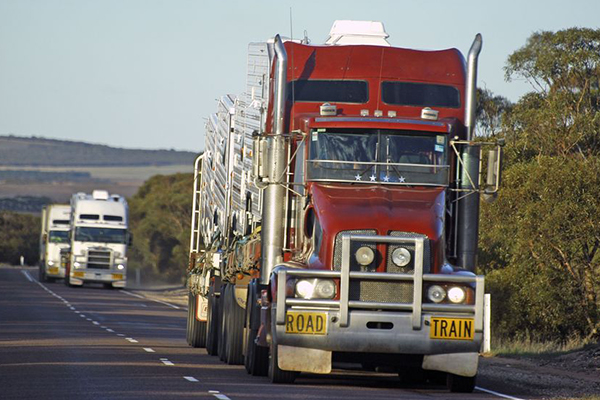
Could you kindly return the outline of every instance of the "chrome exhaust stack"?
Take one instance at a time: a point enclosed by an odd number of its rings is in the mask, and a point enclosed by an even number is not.
[[[476,99],[477,89],[476,83],[477,79],[478,57],[482,48],[482,36],[478,33],[475,38],[468,53],[467,62],[467,75],[465,91],[466,92],[465,99],[465,125],[467,133],[466,140],[472,140],[474,136],[475,124]]]
[[[465,144],[461,146],[460,157],[462,161],[458,166],[459,173],[458,177],[460,191],[458,196],[462,197],[458,202],[458,267],[474,272],[477,262],[480,199],[479,190],[480,158],[480,144]],[[468,53],[465,106],[466,141],[472,141],[474,137],[475,126],[477,62],[482,46],[482,34],[477,34]]]
[[[267,138],[267,158],[268,162],[265,166],[267,182],[267,186],[264,191],[262,214],[262,260],[260,282],[268,285],[271,273],[276,264],[283,262],[284,234],[281,229],[284,224],[285,202],[285,189],[281,181],[284,176],[286,165],[286,141],[284,137],[286,102],[287,68],[288,62],[286,51],[280,36],[276,35],[274,39],[274,49],[276,56],[275,79],[275,100],[273,110],[273,127],[274,133]]]

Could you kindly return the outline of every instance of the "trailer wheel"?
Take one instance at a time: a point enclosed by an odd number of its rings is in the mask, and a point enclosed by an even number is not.
[[[470,377],[466,377],[448,373],[447,376],[447,387],[451,392],[466,393],[472,393],[475,387],[476,383],[476,376]]]
[[[189,292],[188,321],[188,334],[187,340],[189,345],[195,348],[204,347],[206,346],[206,322],[196,320],[197,306],[197,301],[196,296]]]
[[[237,302],[235,298],[235,286],[231,284],[228,292],[226,301],[228,301],[227,323],[225,347],[226,357],[227,363],[231,365],[241,365],[244,361],[243,349],[244,331],[244,324],[245,310]]]
[[[221,295],[219,299],[220,329],[218,337],[218,351],[219,359],[224,362],[227,362],[226,355],[226,341],[227,333],[228,301],[228,289],[229,285],[226,284],[221,287]]]
[[[257,317],[254,313],[259,313],[260,309],[257,304],[257,291],[255,282],[252,282],[248,288],[248,294],[246,312],[246,332],[245,343],[246,352],[244,361],[245,363],[246,371],[253,376],[268,376],[268,365],[269,361],[268,356],[268,348],[266,347],[258,346],[255,342],[258,333],[258,329],[253,329],[252,322],[251,324],[252,319]]]
[[[300,372],[292,371],[288,371],[280,369],[278,365],[278,351],[276,339],[276,326],[275,317],[276,316],[272,315],[271,341],[269,355],[269,362],[268,375],[272,383],[293,383]]]
[[[214,294],[214,290],[212,287],[209,296],[209,302],[207,322],[207,339],[206,348],[208,354],[214,356],[218,354],[218,342],[220,325],[219,302],[219,298]]]

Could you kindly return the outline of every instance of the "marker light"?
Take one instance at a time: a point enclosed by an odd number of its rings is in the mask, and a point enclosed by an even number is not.
[[[429,288],[427,294],[430,301],[435,302],[433,303],[438,303],[442,302],[445,298],[446,297],[446,293],[444,289],[440,286],[438,285],[434,285],[430,287]]]
[[[393,263],[400,267],[402,267],[408,265],[411,260],[411,255],[409,251],[405,248],[400,247],[400,248],[395,249],[392,254],[392,259]]]
[[[375,257],[374,251],[371,248],[364,246],[358,249],[355,254],[356,259],[359,264],[365,266],[370,265],[373,261]]]

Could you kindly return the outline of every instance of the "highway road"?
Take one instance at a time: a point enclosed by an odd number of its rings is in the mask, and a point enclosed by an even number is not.
[[[205,349],[191,349],[185,341],[186,311],[183,307],[153,301],[126,290],[108,290],[101,287],[68,288],[62,283],[38,283],[37,269],[2,266],[0,270],[0,399],[188,399],[316,399],[370,400],[387,399],[499,399],[498,395],[478,390],[470,395],[449,393],[443,386],[401,386],[396,375],[340,371],[328,376],[301,375],[294,385],[273,385],[265,378],[248,376],[242,366],[229,366],[206,354]],[[481,388],[499,388],[509,390],[499,380],[480,383]]]

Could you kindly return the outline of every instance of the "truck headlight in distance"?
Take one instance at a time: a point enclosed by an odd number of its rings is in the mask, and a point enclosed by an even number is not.
[[[54,261],[50,260],[47,262],[48,266],[53,266],[54,265]]]
[[[375,253],[374,252],[371,248],[364,246],[358,249],[355,254],[356,259],[359,264],[365,266],[370,265],[373,261],[375,257]]]
[[[427,294],[429,300],[435,303],[439,303],[443,301],[446,297],[446,291],[441,286],[437,285],[434,285],[429,287]]]
[[[452,303],[457,304],[462,303],[465,301],[466,297],[466,292],[464,288],[460,287],[456,286],[458,287],[453,287],[448,290],[447,294],[448,296],[448,300]]]
[[[118,264],[120,265],[117,265],[117,269],[120,270],[126,269],[124,268],[126,267],[122,264]]]
[[[73,264],[74,268],[79,268],[81,265],[81,263],[77,262],[76,260]]]
[[[411,254],[406,248],[400,247],[396,249],[395,249],[392,254],[392,262],[398,266],[403,267],[409,264],[411,260]]]
[[[297,281],[295,289],[297,298],[298,297],[306,299],[331,299],[335,297],[336,293],[336,286],[334,280],[324,279],[304,279]]]

